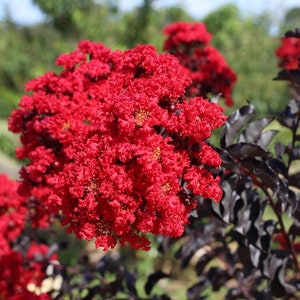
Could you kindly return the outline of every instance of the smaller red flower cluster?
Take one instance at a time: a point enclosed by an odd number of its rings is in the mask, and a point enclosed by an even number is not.
[[[287,69],[297,69],[299,68],[300,48],[300,38],[294,37],[285,37],[281,38],[281,44],[277,50],[276,49],[276,54],[279,58],[280,60],[278,65],[282,68]]]
[[[288,241],[286,239],[290,237],[287,237],[282,234],[277,234],[274,239],[280,246],[280,250],[287,250],[289,248]],[[296,242],[291,242],[291,244],[295,252],[298,254],[300,253],[300,242],[298,241]]]
[[[210,45],[211,34],[207,32],[205,25],[201,23],[193,23],[180,22],[169,25],[162,31],[168,36],[164,43],[164,50],[178,58],[180,62],[189,72],[192,79],[192,84],[188,89],[188,94],[190,97],[199,96],[207,97],[211,95],[216,95],[221,94],[225,99],[225,103],[229,106],[233,106],[233,100],[231,95],[234,83],[236,82],[237,78],[233,70],[229,67],[224,58],[217,49]]]
[[[25,226],[27,209],[26,207],[25,198],[18,195],[17,191],[19,183],[9,179],[5,174],[0,174],[0,239],[0,255],[7,251],[11,248],[11,244],[20,234],[23,230]]]
[[[47,255],[49,248],[48,246],[43,244],[31,243],[25,255],[17,250],[12,249],[1,254],[0,257],[0,300],[21,300],[25,299],[42,300],[50,300],[51,298],[48,294],[44,293],[40,290],[42,283],[46,276],[45,274],[45,270],[47,266],[47,262],[57,260],[57,256],[54,254],[49,258]],[[34,287],[34,289],[30,289],[30,285]]]
[[[17,300],[21,299],[46,300],[50,299],[50,295],[40,292],[36,293],[28,290],[28,285],[33,284],[38,290],[41,285],[44,278],[46,277],[45,272],[46,263],[50,260],[57,260],[57,255],[53,254],[47,258],[49,246],[32,242],[27,247],[23,249],[15,247],[16,241],[20,236],[25,226],[27,219],[27,211],[25,199],[17,194],[18,183],[9,179],[5,174],[0,174],[0,230],[0,295],[0,300]]]
[[[29,158],[29,164],[20,172],[23,180],[21,190],[36,197],[44,209],[39,211],[40,218],[53,214],[62,216],[63,225],[68,226],[67,230],[86,240],[96,239],[96,245],[107,249],[115,246],[118,240],[121,245],[128,244],[135,248],[149,249],[148,233],[165,235],[175,237],[182,235],[189,213],[194,207],[194,196],[201,196],[219,201],[223,195],[217,178],[208,170],[220,166],[221,160],[217,153],[206,142],[212,130],[222,125],[226,119],[220,106],[200,97],[186,100],[184,93],[190,82],[187,72],[171,54],[158,54],[153,46],[147,45],[124,51],[112,51],[97,43],[82,40],[76,50],[69,54],[62,54],[55,62],[65,68],[61,74],[48,73],[28,83],[26,88],[34,93],[22,97],[19,109],[15,110],[9,120],[9,127],[13,132],[20,133],[23,145],[17,152],[18,158]]]

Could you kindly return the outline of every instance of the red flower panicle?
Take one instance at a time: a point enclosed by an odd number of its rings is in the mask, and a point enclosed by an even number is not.
[[[57,260],[57,255],[52,253],[51,257],[47,257],[49,249],[47,245],[31,243],[26,253],[22,253],[16,250],[11,249],[0,255],[0,300],[15,300],[20,299],[47,300],[52,298],[47,294],[42,292],[40,289],[42,285],[42,281],[46,278],[45,270],[47,266],[48,262],[55,261]],[[30,285],[34,287],[34,291],[30,289]]]
[[[300,48],[300,38],[294,37],[285,37],[281,38],[281,44],[277,50],[276,49],[276,54],[279,59],[280,59],[279,63],[279,67],[286,69],[297,69],[299,68]]]
[[[18,195],[17,191],[19,183],[10,179],[4,174],[0,174],[0,252],[0,300],[34,299],[39,300],[43,300],[50,299],[49,295],[41,293],[37,294],[28,290],[28,285],[31,284],[38,288],[42,285],[42,280],[46,277],[45,272],[46,263],[50,260],[57,260],[57,255],[53,254],[48,257],[49,246],[45,245],[33,243],[28,244],[28,247],[17,245],[17,240],[21,235],[25,227],[25,224],[30,214],[27,208],[27,201],[25,197]]]
[[[88,240],[95,238],[97,246],[107,249],[114,247],[118,241],[123,245],[128,244],[136,248],[149,249],[148,233],[177,237],[182,234],[190,212],[195,206],[194,196],[202,196],[219,201],[222,195],[218,177],[214,177],[205,166],[218,167],[221,162],[219,156],[206,142],[213,130],[226,122],[221,107],[200,97],[187,101],[184,94],[191,81],[187,72],[171,54],[158,54],[153,46],[147,45],[124,51],[112,51],[97,43],[82,41],[74,52],[61,55],[57,60],[57,64],[65,67],[61,74],[48,73],[28,83],[27,88],[33,94],[23,96],[18,109],[14,111],[9,120],[9,130],[21,134],[22,147],[17,150],[18,158],[28,158],[29,162],[21,173],[22,178],[21,193],[34,195],[39,200],[41,209],[38,215],[43,219],[52,214],[61,215],[63,224],[80,238]]]
[[[25,198],[18,195],[17,191],[18,187],[18,183],[10,179],[4,174],[0,174],[0,239],[0,255],[10,249],[10,245],[20,234],[23,230],[25,225],[27,209],[25,203]]]
[[[216,48],[209,45],[211,38],[211,34],[207,32],[205,25],[201,23],[193,23],[179,22],[170,25],[165,28],[163,32],[167,35],[164,45],[164,50],[167,51],[179,59],[180,63],[188,70],[192,79],[192,83],[187,90],[189,97],[200,96],[206,97],[210,95],[216,95],[221,94],[225,99],[225,103],[229,106],[233,106],[233,100],[231,96],[233,86],[237,79],[235,74],[232,69],[228,66],[225,60]]]

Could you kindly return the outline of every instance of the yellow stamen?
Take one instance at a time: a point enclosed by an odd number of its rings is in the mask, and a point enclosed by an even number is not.
[[[62,131],[67,131],[70,127],[70,123],[69,122],[65,122],[62,126]]]
[[[170,184],[168,183],[166,183],[162,185],[161,189],[162,195],[165,195],[172,190],[172,188]]]
[[[135,121],[136,125],[141,126],[142,126],[145,120],[150,114],[149,112],[143,109],[139,109],[134,112]]]
[[[152,157],[155,159],[159,159],[161,154],[161,150],[160,147],[156,147],[154,151],[153,152]]]
[[[99,184],[97,180],[96,179],[92,179],[91,183],[90,181],[90,186],[88,188],[89,191],[93,193],[98,193],[99,189]]]

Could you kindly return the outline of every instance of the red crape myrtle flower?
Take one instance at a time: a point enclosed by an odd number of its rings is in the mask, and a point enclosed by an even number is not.
[[[51,299],[47,294],[37,294],[30,292],[27,288],[30,283],[34,284],[36,287],[40,287],[43,279],[46,277],[45,272],[46,263],[52,260],[57,260],[57,256],[55,253],[48,255],[49,246],[32,242],[22,250],[17,241],[23,231],[28,220],[29,215],[27,199],[17,193],[19,183],[10,179],[4,174],[0,174],[0,267],[0,300],[34,299],[39,300]]]
[[[192,79],[192,83],[187,90],[189,97],[200,96],[206,97],[210,95],[216,95],[221,94],[225,99],[225,103],[229,106],[233,106],[233,100],[231,96],[233,86],[237,79],[235,74],[232,69],[228,66],[223,56],[219,53],[217,49],[209,45],[212,35],[208,33],[204,24],[200,23],[177,22],[167,26],[163,31],[167,38],[164,43],[163,49],[178,58],[180,62],[189,72]]]
[[[299,65],[300,51],[300,38],[292,37],[285,37],[281,38],[281,44],[277,50],[276,49],[276,54],[277,56],[280,60],[278,65],[282,68],[287,69],[298,69]]]
[[[25,203],[25,198],[18,195],[17,191],[19,184],[16,182],[10,179],[4,174],[0,174],[0,255],[6,251],[10,249],[10,245],[20,234],[23,230],[25,225],[27,209]]]
[[[65,68],[60,74],[48,73],[28,83],[26,87],[32,94],[23,96],[18,109],[13,112],[9,120],[9,129],[20,134],[23,146],[17,150],[17,157],[29,159],[29,163],[21,170],[22,184],[19,192],[34,195],[44,209],[38,212],[43,219],[46,215],[56,214],[62,216],[62,224],[67,226],[67,231],[75,233],[79,238],[90,240],[95,238],[96,245],[108,249],[115,246],[118,240],[121,245],[129,244],[136,248],[149,249],[148,233],[177,237],[183,234],[184,227],[188,222],[188,215],[195,206],[195,196],[202,196],[219,201],[223,195],[219,185],[220,179],[212,175],[206,166],[219,167],[221,160],[218,155],[206,142],[212,130],[222,125],[226,119],[220,106],[200,97],[187,101],[184,93],[191,81],[186,71],[171,54],[158,54],[153,46],[147,45],[124,51],[111,51],[98,42],[82,41],[73,53],[61,55],[55,62]]]
[[[48,262],[55,261],[57,260],[57,255],[53,254],[49,257],[45,257],[48,253],[49,247],[43,244],[31,243],[26,254],[22,253],[16,250],[11,249],[0,255],[0,300],[15,300],[20,299],[47,300],[52,298],[47,294],[41,293],[39,289],[42,285],[42,281],[46,276],[45,271]],[[30,284],[36,286],[36,292],[28,289]]]

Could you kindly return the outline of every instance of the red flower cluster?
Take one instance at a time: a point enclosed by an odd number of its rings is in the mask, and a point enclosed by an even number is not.
[[[0,300],[21,300],[25,299],[42,300],[46,300],[51,299],[49,295],[40,291],[43,279],[47,276],[45,274],[46,262],[53,260],[57,260],[57,257],[54,253],[50,258],[46,257],[48,250],[48,246],[40,244],[32,243],[25,255],[16,250],[12,250],[1,253],[0,258]],[[35,290],[30,290],[30,285],[34,286]]]
[[[279,63],[279,67],[286,69],[297,69],[299,68],[300,48],[300,38],[292,37],[285,37],[281,38],[281,43],[280,47],[276,50],[276,54],[279,58],[280,59]]]
[[[23,230],[25,225],[27,211],[24,197],[19,196],[17,192],[18,187],[18,183],[9,179],[5,174],[0,174],[0,187],[1,185],[0,194],[0,254],[7,252],[11,248],[11,244],[20,234]]]
[[[289,249],[288,241],[285,239],[289,238],[287,237],[282,234],[278,234],[274,236],[274,240],[280,245],[280,250],[285,250]],[[298,241],[296,242],[292,241],[291,244],[294,250],[297,254],[300,253],[300,242]]]
[[[56,254],[53,254],[45,260],[49,247],[46,245],[31,243],[27,249],[16,249],[14,247],[16,240],[21,234],[25,226],[27,219],[27,211],[25,198],[17,194],[18,183],[9,179],[6,175],[0,173],[0,224],[1,228],[0,233],[0,300],[34,299],[39,300],[51,299],[47,294],[39,293],[37,294],[28,290],[28,284],[34,284],[38,289],[41,285],[42,281],[45,277],[45,263],[51,260],[57,260]]]
[[[232,69],[228,66],[225,60],[216,48],[209,45],[211,38],[211,34],[207,32],[205,25],[200,23],[193,23],[180,22],[169,25],[164,29],[164,33],[168,36],[164,44],[164,49],[179,59],[180,63],[189,71],[192,81],[192,85],[187,89],[189,97],[200,96],[207,97],[211,95],[216,95],[221,94],[225,99],[225,103],[229,106],[233,105],[233,100],[231,96],[233,86],[237,79],[235,74]]]
[[[62,224],[68,226],[67,230],[86,240],[96,238],[96,245],[108,249],[115,246],[118,240],[121,245],[128,244],[135,248],[149,249],[148,233],[177,237],[182,234],[190,212],[195,206],[194,196],[201,196],[219,201],[223,195],[217,178],[206,167],[219,167],[221,160],[218,155],[206,142],[212,130],[222,125],[226,119],[220,106],[200,97],[187,101],[184,93],[191,79],[175,57],[168,54],[158,55],[154,47],[147,45],[124,51],[112,51],[97,43],[82,41],[73,53],[61,55],[55,63],[64,67],[62,74],[48,73],[28,83],[26,89],[34,93],[22,97],[19,109],[15,110],[9,120],[10,131],[21,134],[22,147],[16,151],[19,159],[28,158],[30,163],[21,171],[22,180],[21,191],[35,196],[41,202],[39,215],[45,222],[45,217],[53,214],[62,216]]]

